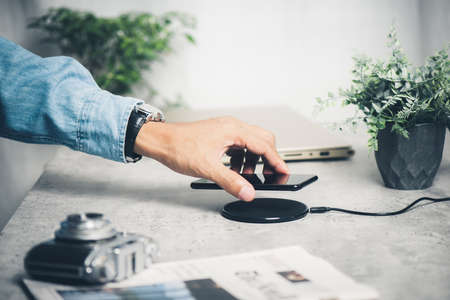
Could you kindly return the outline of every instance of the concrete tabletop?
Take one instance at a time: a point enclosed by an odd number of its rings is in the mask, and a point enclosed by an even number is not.
[[[53,237],[54,231],[67,214],[78,212],[102,212],[114,223],[117,229],[151,236],[159,243],[161,251],[159,262],[245,252],[292,245],[300,245],[312,254],[326,259],[341,271],[358,281],[376,288],[383,299],[450,299],[450,202],[426,205],[403,215],[388,217],[368,217],[334,213],[308,216],[302,220],[277,224],[251,224],[234,222],[223,218],[219,213],[222,206],[233,199],[223,191],[190,190],[191,178],[177,174],[151,159],[143,159],[140,163],[124,165],[62,148],[55,158],[47,166],[41,177],[0,235],[0,299],[27,299],[18,282],[24,277],[23,260],[25,254],[33,245]],[[368,152],[365,137],[352,137],[356,155],[350,160],[296,162],[288,164],[292,173],[316,174],[320,177],[317,182],[297,192],[258,192],[257,196],[283,197],[301,201],[310,206],[329,206],[368,211],[387,211],[400,209],[421,196],[442,197],[450,195],[450,137],[448,133],[443,160],[432,187],[422,191],[403,191],[384,188],[372,154]]]

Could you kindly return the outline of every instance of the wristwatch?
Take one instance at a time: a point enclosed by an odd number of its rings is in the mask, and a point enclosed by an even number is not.
[[[163,113],[158,109],[148,104],[138,104],[132,111],[129,119],[126,133],[125,144],[125,156],[127,162],[136,162],[142,158],[142,156],[134,152],[134,146],[136,138],[141,128],[145,123],[150,122],[165,122],[165,117]]]

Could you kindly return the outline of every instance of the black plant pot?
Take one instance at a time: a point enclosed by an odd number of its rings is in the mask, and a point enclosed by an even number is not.
[[[426,123],[418,124],[409,131],[409,139],[405,138],[395,133],[391,132],[391,125],[378,133],[378,151],[375,152],[376,161],[384,182],[387,187],[406,190],[423,189],[430,187],[433,181],[441,162],[446,130],[445,125],[441,124]]]

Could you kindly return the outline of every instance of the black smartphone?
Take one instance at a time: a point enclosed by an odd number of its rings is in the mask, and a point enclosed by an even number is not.
[[[248,181],[254,186],[255,190],[265,190],[288,191],[296,191],[310,184],[318,179],[318,176],[314,175],[292,174],[239,174],[243,177]],[[222,189],[217,184],[209,180],[204,179],[200,179],[191,183],[191,189]]]

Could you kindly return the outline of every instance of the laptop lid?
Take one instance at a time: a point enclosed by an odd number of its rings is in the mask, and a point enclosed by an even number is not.
[[[350,144],[340,137],[317,124],[310,121],[292,109],[286,106],[272,106],[252,107],[247,107],[196,110],[178,109],[167,112],[166,117],[169,122],[188,122],[222,116],[232,116],[247,123],[259,126],[274,133],[276,137],[276,142],[277,150],[285,161],[299,160],[324,159],[337,158],[346,158],[351,156],[355,153]]]

